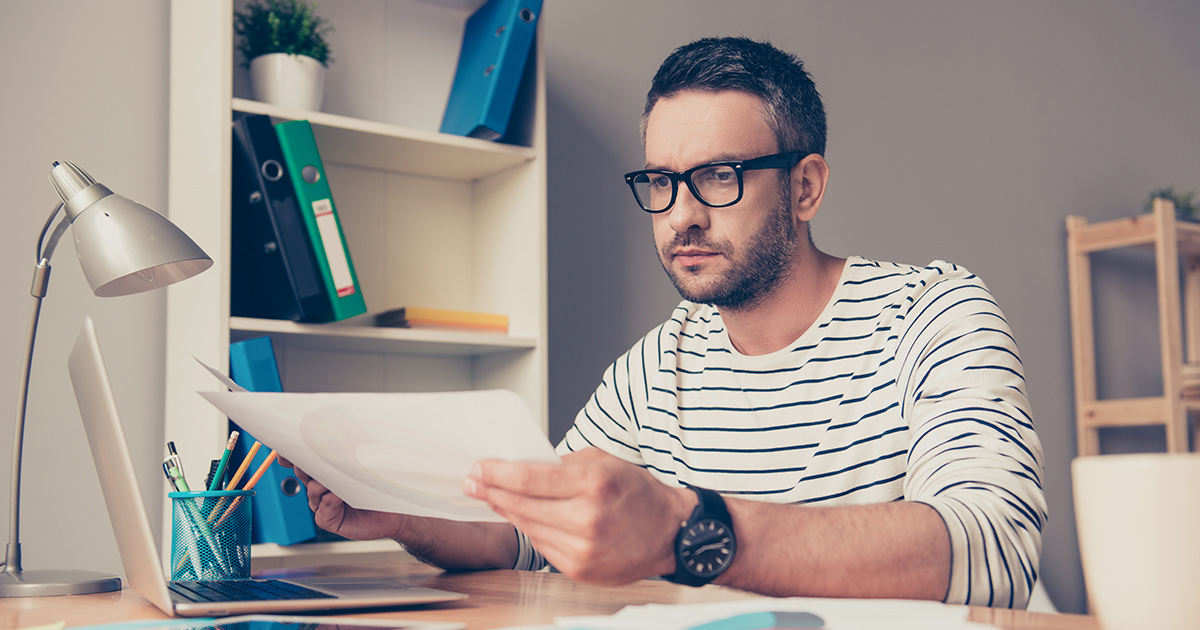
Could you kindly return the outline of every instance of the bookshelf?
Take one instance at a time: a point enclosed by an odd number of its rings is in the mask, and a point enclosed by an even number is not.
[[[191,357],[227,371],[229,342],[268,334],[274,341],[285,391],[441,391],[506,387],[520,394],[545,432],[547,424],[546,223],[544,73],[541,57],[517,104],[527,136],[523,145],[501,144],[436,132],[453,77],[464,21],[483,0],[364,0],[320,3],[318,10],[336,28],[330,39],[335,61],[328,71],[324,112],[291,110],[251,100],[246,76],[234,51],[232,15],[242,0],[171,0],[168,215],[214,258],[212,270],[168,290],[165,435],[176,442],[187,469],[204,470],[225,441],[226,419],[196,394],[219,386]],[[312,124],[367,305],[367,315],[325,325],[230,316],[230,127],[234,111],[268,115],[277,121],[307,119]],[[370,325],[373,314],[405,305],[507,314],[510,334],[448,330],[378,328]],[[378,543],[321,543],[310,548],[264,545],[254,551],[256,557],[294,564],[379,554]]]

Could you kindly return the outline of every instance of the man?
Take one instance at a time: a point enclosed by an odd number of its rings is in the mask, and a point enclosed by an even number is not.
[[[1035,581],[1046,509],[1041,487],[1042,453],[1029,413],[1020,361],[1007,322],[981,281],[961,268],[940,261],[923,268],[827,255],[813,246],[808,227],[821,205],[830,169],[824,159],[825,117],[819,94],[799,60],[767,44],[739,38],[703,39],[672,52],[653,79],[642,121],[647,167],[625,176],[640,206],[652,214],[653,233],[662,264],[684,299],[673,315],[613,364],[559,447],[563,466],[480,461],[463,484],[466,494],[485,501],[512,524],[450,522],[354,510],[302,473],[320,526],[352,538],[394,537],[420,557],[445,568],[539,568],[546,562],[575,579],[612,585],[657,575],[695,586],[709,581],[772,595],[922,598],[983,605],[1024,606]]]

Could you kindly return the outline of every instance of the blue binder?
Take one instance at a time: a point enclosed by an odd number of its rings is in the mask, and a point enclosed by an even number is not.
[[[467,19],[459,60],[441,128],[444,133],[496,140],[506,135],[518,91],[535,38],[538,17],[542,8],[542,0],[490,0]]]
[[[256,494],[253,500],[252,521],[252,542],[287,545],[313,539],[317,533],[303,484],[286,468],[272,464],[255,487]],[[249,390],[263,392],[281,392],[282,387],[270,337],[260,337],[231,343],[230,348],[230,376],[235,382]],[[234,454],[238,462],[243,461],[255,440],[252,436],[239,428],[241,432]],[[268,449],[260,449],[248,470],[256,470],[266,458]]]

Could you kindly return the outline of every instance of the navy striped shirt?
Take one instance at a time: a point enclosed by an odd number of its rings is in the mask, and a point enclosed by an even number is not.
[[[810,329],[788,347],[768,355],[746,356],[734,350],[717,309],[683,301],[669,320],[652,331],[608,368],[601,384],[559,446],[560,453],[593,446],[641,466],[668,485],[688,484],[714,489],[728,496],[790,504],[851,505],[906,500],[929,504],[944,518],[950,536],[953,562],[947,602],[1023,608],[1036,579],[1046,507],[1042,488],[1043,454],[1032,423],[1017,346],[1002,313],[983,283],[963,268],[938,260],[923,268],[850,257],[830,302]]]

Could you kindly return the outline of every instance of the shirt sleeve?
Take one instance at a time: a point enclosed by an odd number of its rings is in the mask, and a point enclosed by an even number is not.
[[[1011,330],[990,293],[976,277],[960,281],[933,279],[914,296],[899,354],[904,395],[902,403],[912,434],[904,498],[930,505],[944,519],[951,543],[951,577],[946,602],[974,605],[1024,607],[1036,582],[1041,545],[1041,531],[1048,514],[1042,486],[1043,454],[1030,412],[1021,362]]]

